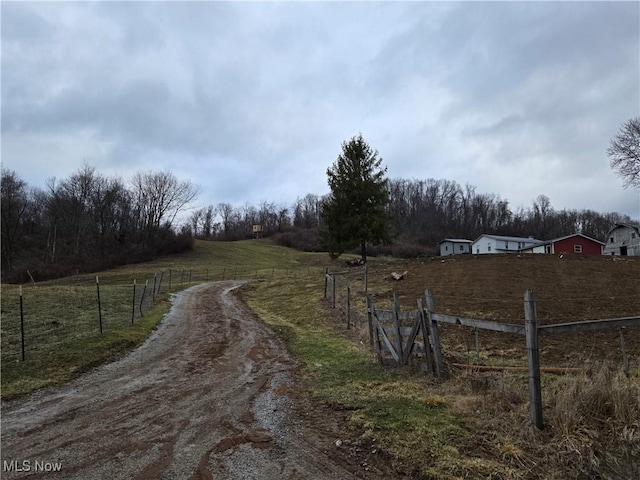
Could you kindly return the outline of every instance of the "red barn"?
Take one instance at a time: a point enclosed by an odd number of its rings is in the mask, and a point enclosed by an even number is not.
[[[577,233],[537,244],[521,251],[531,253],[564,254],[595,255],[602,255],[604,243],[582,234]]]

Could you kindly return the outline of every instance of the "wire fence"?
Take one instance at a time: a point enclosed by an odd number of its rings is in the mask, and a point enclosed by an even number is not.
[[[194,285],[212,281],[273,278],[278,276],[297,277],[315,271],[320,272],[322,267],[278,268],[222,267],[218,268],[164,270],[142,279],[125,280],[122,274],[106,274],[103,278],[92,275],[77,275],[40,284],[18,285],[2,285],[2,291],[0,335],[1,358],[3,363],[27,361],[31,358],[41,357],[58,348],[64,348],[69,341],[78,342],[97,338],[106,333],[122,330],[140,321],[159,299],[165,294],[178,291]]]

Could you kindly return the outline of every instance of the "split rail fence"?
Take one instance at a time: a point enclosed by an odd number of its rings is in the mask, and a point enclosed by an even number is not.
[[[531,412],[532,422],[539,429],[543,429],[542,400],[538,336],[543,335],[554,335],[619,328],[623,360],[623,369],[629,375],[629,366],[625,348],[624,327],[640,327],[640,316],[547,325],[539,325],[537,321],[534,291],[526,290],[524,297],[524,325],[513,324],[467,318],[436,312],[433,296],[430,291],[426,289],[424,301],[418,298],[416,310],[402,312],[396,296],[391,310],[376,309],[370,297],[367,295],[367,315],[369,328],[370,346],[375,351],[380,362],[384,364],[406,365],[410,356],[414,354],[423,359],[424,371],[443,378],[447,373],[439,337],[438,323],[446,323],[460,325],[476,329],[476,340],[478,330],[487,330],[524,335],[526,342]]]

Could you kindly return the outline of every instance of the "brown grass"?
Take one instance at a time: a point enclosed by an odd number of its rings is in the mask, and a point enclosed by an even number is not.
[[[530,425],[528,396],[525,377],[512,374],[465,372],[455,380],[460,388],[455,408],[462,413],[474,413],[485,432],[493,432],[493,438],[486,434],[474,438],[486,447],[493,446],[493,453],[501,456],[503,461],[526,472],[526,478],[563,479],[602,478],[640,478],[640,380],[637,372],[630,379],[610,364],[603,364],[587,373],[546,378],[543,391],[545,430],[539,431]]]

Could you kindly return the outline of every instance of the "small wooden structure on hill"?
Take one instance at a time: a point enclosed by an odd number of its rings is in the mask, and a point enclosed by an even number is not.
[[[252,237],[257,239],[258,238],[262,238],[263,234],[263,226],[258,224],[254,224],[252,227]]]

